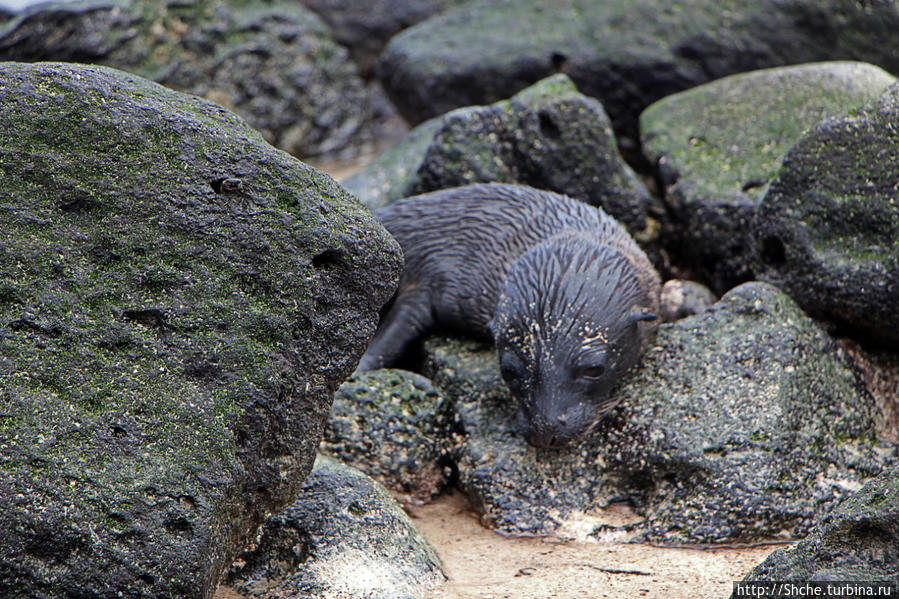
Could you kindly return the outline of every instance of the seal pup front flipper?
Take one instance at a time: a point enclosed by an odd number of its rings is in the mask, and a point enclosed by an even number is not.
[[[433,313],[428,292],[417,286],[399,289],[393,301],[386,307],[374,337],[368,348],[360,361],[357,371],[366,371],[385,367],[396,362],[403,354],[411,342],[417,339],[434,324]]]

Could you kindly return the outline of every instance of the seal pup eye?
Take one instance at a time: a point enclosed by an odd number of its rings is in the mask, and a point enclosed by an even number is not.
[[[502,378],[508,382],[514,382],[518,380],[521,375],[524,368],[523,362],[514,354],[509,352],[504,352],[500,357],[500,370]]]
[[[600,364],[578,367],[575,372],[575,377],[579,379],[589,380],[588,381],[601,379],[605,372],[605,367]]]

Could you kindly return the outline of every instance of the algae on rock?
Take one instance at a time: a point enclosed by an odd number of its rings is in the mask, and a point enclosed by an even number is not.
[[[448,481],[444,469],[450,462],[453,441],[451,409],[447,401],[428,379],[413,373],[395,369],[380,369],[356,373],[339,388],[335,396],[320,451],[362,471],[411,503],[425,503],[441,492]]]
[[[608,117],[599,102],[580,93],[568,77],[557,75],[545,79],[507,99],[488,106],[472,106],[459,109],[420,125],[393,149],[388,151],[368,168],[346,181],[344,185],[370,207],[378,207],[402,197],[452,187],[485,182],[517,183],[564,194],[603,209],[634,232],[645,231],[651,199],[648,191],[620,155]]]
[[[426,372],[455,405],[463,438],[458,449],[459,480],[488,525],[508,534],[561,534],[602,520],[596,516],[611,502],[629,502],[645,521],[616,531],[619,535],[665,543],[714,543],[802,535],[839,500],[898,459],[894,447],[874,441],[873,400],[861,388],[841,349],[783,293],[768,284],[748,283],[733,290],[704,312],[660,327],[657,339],[637,368],[616,390],[623,402],[583,440],[559,451],[531,448],[515,431],[516,406],[501,380],[494,352],[471,342],[429,340]],[[596,534],[615,532],[614,527],[599,527]]]
[[[734,75],[667,97],[646,108],[640,119],[644,155],[654,165],[665,190],[665,201],[673,218],[667,244],[697,277],[706,281],[719,293],[752,278],[752,244],[750,228],[758,204],[778,171],[783,156],[807,130],[826,118],[844,114],[876,98],[897,79],[880,68],[863,63],[829,62],[769,69]]]
[[[894,467],[868,482],[865,486],[844,500],[815,527],[808,536],[795,546],[775,551],[744,578],[748,581],[879,581],[890,583],[894,592],[899,586],[899,486],[899,468]]]
[[[203,96],[238,113],[262,133],[269,142],[299,157],[312,157],[351,153],[372,142],[370,97],[343,48],[334,42],[322,20],[298,3],[285,0],[196,0],[189,2],[174,0],[86,0],[73,3],[53,3],[32,7],[0,27],[0,60],[36,61],[51,60],[102,64],[131,72],[177,90]]]
[[[753,227],[756,255],[756,272],[761,279],[774,283],[791,295],[807,312],[845,326],[848,335],[899,348],[899,191],[899,82],[871,102],[840,117],[825,120],[805,134],[787,154],[778,173],[759,206]]]
[[[289,503],[311,466],[334,390],[354,368],[376,326],[378,309],[392,295],[400,269],[400,248],[368,213],[333,180],[266,144],[253,128],[221,107],[113,69],[54,63],[0,63],[0,447],[0,595],[23,597],[99,596],[114,592],[130,596],[209,598],[223,572],[268,511]]]
[[[550,5],[540,0],[473,0],[404,30],[391,40],[381,58],[379,75],[401,114],[414,124],[458,107],[494,102],[554,73],[567,73],[583,92],[600,100],[613,121],[626,157],[639,161],[637,119],[644,107],[665,96],[734,73],[781,65],[828,60],[862,60],[899,74],[899,55],[893,50],[899,40],[899,6],[894,2],[858,2],[854,0],[765,0],[751,3],[732,0],[557,0]]]

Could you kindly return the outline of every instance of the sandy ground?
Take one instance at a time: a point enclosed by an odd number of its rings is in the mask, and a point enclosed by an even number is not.
[[[702,597],[726,599],[730,594],[733,580],[739,580],[777,547],[772,546],[712,550],[659,548],[647,545],[624,543],[577,543],[538,539],[507,538],[485,529],[460,492],[415,509],[412,514],[415,523],[438,550],[450,580],[442,587],[434,590],[433,599],[584,599],[643,597],[673,599]]]
[[[445,584],[432,590],[429,599],[559,599],[646,598],[682,599],[691,598],[729,598],[733,581],[741,579],[777,546],[770,546],[712,550],[661,548],[648,545],[610,542],[575,543],[548,539],[504,537],[484,528],[462,494],[457,492],[440,498],[429,505],[412,508],[410,515],[419,529],[437,549],[449,579]],[[220,588],[213,599],[237,599],[241,597],[230,589]]]

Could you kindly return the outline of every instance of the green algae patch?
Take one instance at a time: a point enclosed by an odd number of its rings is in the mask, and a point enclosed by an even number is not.
[[[336,394],[320,451],[359,469],[411,503],[426,503],[442,491],[448,482],[446,470],[451,458],[453,442],[453,420],[449,403],[427,378],[413,373],[394,369],[379,369],[375,371],[356,373],[342,385]]]
[[[648,159],[658,162],[663,181],[669,186],[682,179],[691,179],[690,194],[680,200],[684,203],[711,196],[725,202],[745,192],[759,201],[777,172],[784,154],[809,129],[823,119],[843,114],[879,96],[896,78],[880,68],[863,63],[833,62],[777,68],[730,76],[665,98],[649,107],[640,117],[644,149]]]
[[[128,71],[174,89],[209,98],[234,110],[265,135],[266,140],[295,155],[305,157],[352,151],[352,146],[371,142],[372,132],[370,97],[343,48],[334,42],[325,23],[299,3],[282,0],[198,0],[190,2],[145,0],[83,0],[70,3],[52,3],[26,11],[0,27],[0,60],[37,61],[46,60],[96,63]],[[50,30],[65,32],[59,35],[47,35]]]
[[[399,269],[399,248],[361,206],[327,177],[271,147],[242,120],[218,106],[112,69],[52,63],[0,63],[0,444],[0,596],[84,595],[108,589],[149,597],[210,597],[222,572],[267,511],[285,505],[310,468],[334,390],[353,369],[374,328],[380,306],[391,295]]]
[[[899,84],[894,84],[877,97],[851,113],[823,121],[812,128],[790,149],[759,207],[752,228],[758,277],[782,287],[808,312],[843,325],[850,336],[896,348],[899,344],[899,314],[896,309],[896,295],[899,290],[899,159]]]
[[[748,233],[756,208],[779,170],[784,155],[804,134],[822,120],[849,112],[878,97],[896,78],[879,68],[865,63],[829,62],[762,70],[723,78],[659,100],[644,111],[640,120],[644,155],[654,165],[665,190],[665,200],[675,221],[672,247],[695,273],[720,293],[751,277],[752,245]]]
[[[381,56],[380,79],[402,115],[413,124],[463,106],[490,104],[555,73],[567,73],[582,92],[601,101],[613,121],[624,154],[632,164],[640,161],[638,118],[643,109],[665,96],[735,73],[785,65],[830,60],[859,60],[878,65],[891,72],[899,72],[899,62],[893,48],[899,15],[896,5],[890,2],[860,3],[853,0],[811,0],[742,2],[713,0],[561,0],[550,5],[540,0],[472,0],[422,22],[394,36]]]
[[[807,537],[794,546],[774,552],[746,576],[746,580],[805,581],[809,580],[886,581],[895,589],[899,582],[895,565],[899,559],[899,477],[899,470],[892,468],[879,475],[842,502],[815,527]]]
[[[505,534],[570,536],[575,530],[600,538],[644,540],[669,544],[738,542],[782,536],[802,536],[840,500],[899,459],[893,445],[874,441],[874,402],[860,387],[848,359],[831,338],[784,293],[765,283],[747,283],[734,289],[706,311],[660,327],[657,336],[640,363],[612,393],[622,401],[593,431],[565,448],[547,450],[529,446],[516,430],[517,404],[504,385],[493,349],[473,342],[433,337],[425,342],[425,372],[454,407],[459,438],[456,456],[460,484],[480,511],[483,523]],[[623,498],[645,519],[638,524],[620,528],[601,525],[590,515]]]
[[[347,188],[371,207],[379,207],[404,196],[475,183],[498,182],[523,184],[564,194],[595,206],[600,206],[634,232],[647,230],[650,194],[620,155],[608,116],[599,102],[580,93],[569,77],[558,73],[540,81],[509,98],[487,106],[471,106],[458,109],[424,123],[412,131],[394,148],[379,156],[373,164],[346,182]]]

